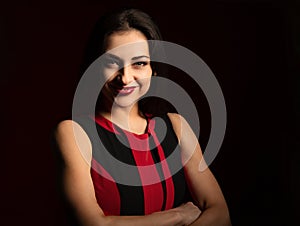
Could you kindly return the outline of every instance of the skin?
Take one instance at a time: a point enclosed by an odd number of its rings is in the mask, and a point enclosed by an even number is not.
[[[186,163],[184,167],[189,188],[195,202],[189,202],[176,208],[143,216],[105,216],[98,204],[95,196],[93,184],[90,173],[90,164],[92,157],[92,149],[91,142],[82,128],[75,122],[70,120],[66,120],[59,123],[55,133],[55,137],[62,160],[62,181],[64,193],[68,201],[74,209],[75,213],[82,225],[86,226],[127,225],[161,226],[192,225],[211,225],[224,226],[231,225],[227,205],[217,182],[208,168],[201,172],[197,169],[202,158],[202,153],[200,147],[196,138],[188,124],[180,115],[174,114],[169,114],[173,127],[178,139],[182,152],[183,161]],[[149,61],[149,52],[145,36],[140,32],[135,30],[119,33],[115,33],[108,37],[107,50],[111,55],[118,56],[121,60],[124,68],[117,68],[114,61],[108,61],[108,64],[104,71],[107,81],[102,92],[104,98],[102,110],[99,113],[122,128],[137,134],[144,133],[147,125],[146,119],[140,114],[136,100],[146,92],[149,87],[152,70]],[[125,44],[139,42],[138,48],[134,51],[117,51],[116,48]],[[117,95],[121,93],[116,92],[121,87],[125,87],[124,92],[128,92],[128,86],[134,86],[129,95]],[[147,56],[138,59],[138,62],[149,62],[145,64],[136,63],[135,56]],[[112,112],[111,109],[114,102],[115,104]]]

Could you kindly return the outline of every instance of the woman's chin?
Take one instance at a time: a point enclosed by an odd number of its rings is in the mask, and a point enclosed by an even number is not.
[[[124,97],[117,96],[114,100],[114,102],[112,106],[112,108],[116,108],[114,107],[121,108],[130,108],[132,107],[137,103],[138,99],[139,98],[128,97],[124,98]]]

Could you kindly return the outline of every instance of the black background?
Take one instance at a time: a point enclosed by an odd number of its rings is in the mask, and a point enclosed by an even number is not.
[[[197,6],[194,1],[102,1],[97,0],[75,1],[36,1],[12,1],[8,3],[1,2],[0,42],[1,52],[1,159],[0,170],[1,178],[0,195],[1,199],[0,219],[1,225],[67,225],[65,213],[56,187],[55,174],[56,167],[50,144],[50,134],[57,122],[69,114],[83,52],[90,32],[97,18],[106,12],[120,6],[131,6],[141,8],[151,15],[158,24],[166,41],[174,42],[190,49],[203,59],[214,73],[220,84],[225,98],[228,116],[226,135],[221,149],[211,167],[222,188],[230,210],[233,225],[296,225],[300,199],[299,192],[300,188],[299,179],[300,166],[299,161],[299,113],[300,5],[297,1],[271,1],[223,0],[199,1]],[[189,90],[201,112],[201,101],[197,97],[200,91],[189,81],[176,76],[176,80]],[[200,139],[204,144],[208,137],[208,132],[204,130],[203,135]],[[210,125],[201,119],[204,126]]]

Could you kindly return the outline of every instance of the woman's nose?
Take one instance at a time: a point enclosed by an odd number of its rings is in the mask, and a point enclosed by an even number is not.
[[[131,84],[129,83],[133,82],[134,78],[133,72],[130,67],[131,66],[125,66],[121,71],[121,79],[123,84],[126,85]]]

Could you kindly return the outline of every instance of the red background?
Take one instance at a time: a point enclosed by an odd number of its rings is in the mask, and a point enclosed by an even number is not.
[[[224,93],[228,114],[228,122],[226,136],[221,150],[211,167],[221,186],[228,203],[234,225],[293,225],[299,201],[299,140],[297,136],[299,129],[299,121],[296,117],[299,112],[299,67],[298,63],[300,54],[299,41],[299,13],[300,5],[294,1],[273,1],[223,0],[199,1],[199,6],[192,1],[101,1],[94,0],[78,1],[53,1],[45,2],[33,0],[1,3],[1,34],[0,38],[1,56],[1,138],[2,142],[0,171],[1,177],[0,195],[1,199],[0,219],[1,225],[67,225],[65,212],[62,207],[62,202],[57,192],[55,177],[55,163],[50,144],[50,134],[57,122],[69,114],[84,49],[90,31],[97,18],[109,10],[123,5],[141,8],[150,14],[158,24],[166,41],[174,42],[189,48],[203,59],[215,74]],[[187,80],[176,77],[176,81],[189,89],[201,113],[201,99],[197,98],[200,91]],[[205,144],[209,133],[208,129],[209,123],[201,121],[204,126],[204,135],[199,139]]]

